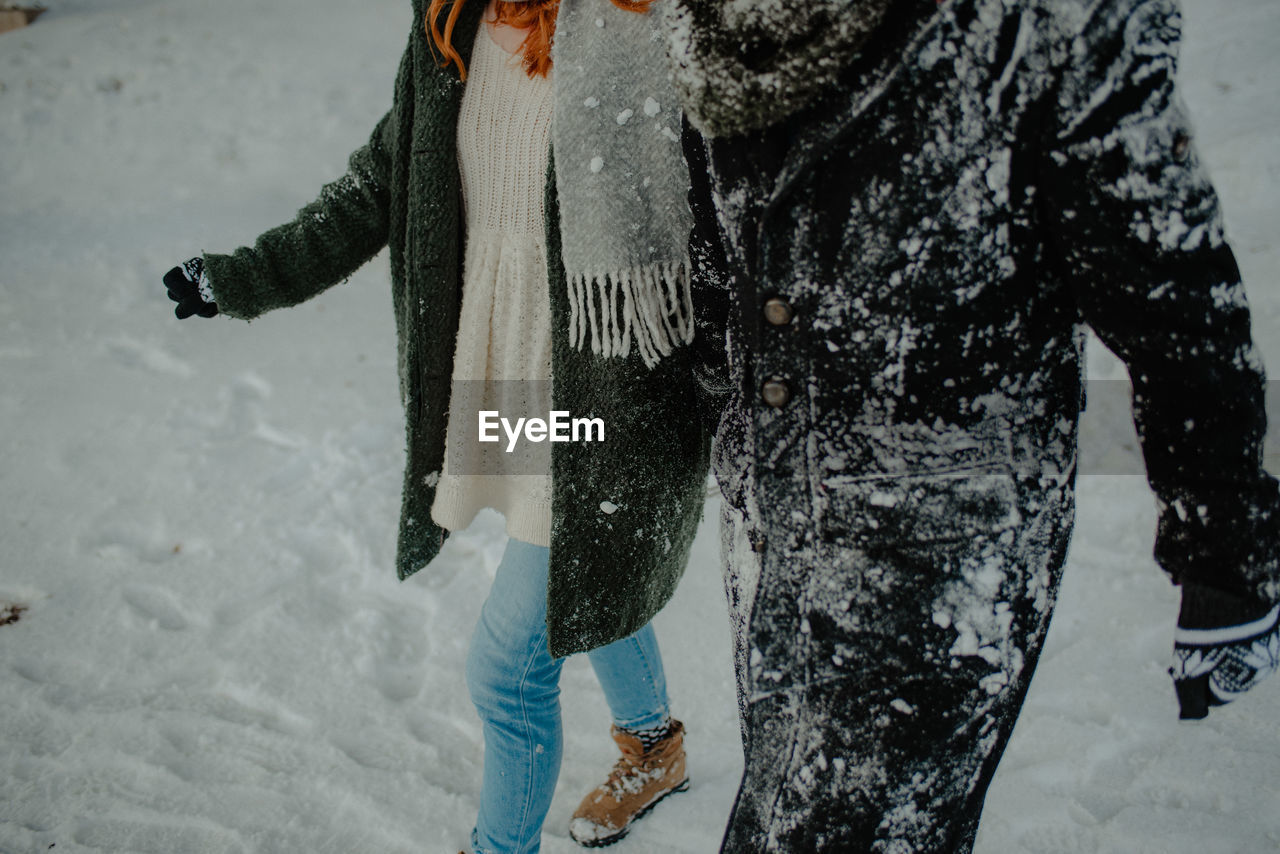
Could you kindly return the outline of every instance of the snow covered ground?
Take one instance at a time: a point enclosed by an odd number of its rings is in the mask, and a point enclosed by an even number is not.
[[[450,852],[463,848],[478,796],[480,732],[461,677],[466,643],[502,546],[501,521],[489,514],[453,540],[434,569],[400,585],[391,571],[402,449],[386,256],[319,300],[253,322],[175,320],[158,280],[167,268],[203,249],[225,252],[285,218],[339,172],[384,109],[410,17],[406,0],[47,0],[52,9],[32,27],[0,36],[0,599],[27,608],[0,632],[0,852]],[[1197,725],[1179,725],[1166,668],[1176,596],[1150,558],[1154,505],[1141,477],[1092,475],[1082,479],[1079,522],[1061,604],[1027,707],[991,792],[977,849],[984,854],[1244,854],[1280,850],[1280,679]],[[1280,202],[1280,17],[1273,0],[1187,0],[1184,82],[1255,308],[1255,335],[1274,374],[1280,371]],[[657,620],[677,715],[688,723],[692,790],[658,808],[617,852],[714,852],[742,768],[712,505],[677,599]],[[605,707],[586,660],[571,659],[565,671],[566,760],[543,842],[550,854],[577,851],[565,831],[570,810],[613,760]],[[1123,376],[1099,350],[1094,376]],[[1094,446],[1130,440],[1103,436],[1092,413]]]

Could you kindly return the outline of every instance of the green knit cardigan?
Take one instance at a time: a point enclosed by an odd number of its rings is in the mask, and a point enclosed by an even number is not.
[[[221,313],[248,320],[274,308],[296,305],[344,279],[389,245],[402,403],[406,412],[407,459],[397,553],[398,576],[405,579],[436,557],[447,533],[433,523],[430,512],[443,459],[455,338],[458,326],[464,240],[460,177],[457,164],[456,124],[464,86],[455,68],[441,68],[420,23],[414,26],[397,74],[393,106],[377,125],[368,143],[352,154],[347,174],[327,187],[289,223],[273,229],[231,255],[205,254],[206,271]],[[596,648],[640,629],[669,600],[682,574],[703,506],[710,433],[698,416],[689,347],[681,347],[651,370],[637,357],[606,359],[568,345],[569,302],[562,262],[553,175],[548,174],[546,226],[553,339],[553,407],[577,417],[600,417],[606,423],[606,442],[552,444],[553,495],[547,618],[550,650],[555,657]],[[475,0],[461,14],[457,48],[466,61],[484,4]],[[415,23],[424,21],[424,0],[413,0]]]

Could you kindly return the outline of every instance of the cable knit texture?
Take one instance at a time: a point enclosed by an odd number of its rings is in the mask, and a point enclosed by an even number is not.
[[[268,231],[230,255],[205,254],[205,264],[221,314],[247,319],[303,301],[348,277],[386,245],[389,249],[407,449],[396,568],[403,579],[436,558],[446,533],[430,515],[441,476],[456,337],[459,326],[465,232],[456,134],[464,86],[454,68],[442,68],[423,29],[426,0],[413,0],[413,25],[397,79],[393,104],[365,145],[352,154],[347,175],[329,185],[290,222]],[[560,252],[559,208],[552,165],[548,165],[544,225],[550,301],[554,408],[581,417],[602,417],[608,425],[607,441],[552,445],[552,516],[548,594],[548,646],[558,657],[600,646],[637,631],[669,600],[684,569],[703,505],[710,431],[698,419],[689,347],[680,347],[650,370],[639,358],[603,358],[569,344],[569,292]],[[464,6],[455,33],[471,33],[479,27],[484,3]],[[456,42],[465,62],[470,62],[471,38]]]
[[[550,546],[551,494],[549,460],[544,474],[522,474],[502,468],[503,451],[485,456],[496,460],[502,473],[489,473],[477,455],[477,412],[483,408],[509,416],[544,417],[551,411],[551,323],[544,241],[544,198],[552,108],[550,79],[528,76],[517,57],[504,51],[493,39],[486,24],[478,28],[457,130],[467,238],[463,270],[463,292],[453,371],[445,464],[432,509],[432,519],[447,530],[460,530],[486,506],[504,513],[508,535],[541,546]]]

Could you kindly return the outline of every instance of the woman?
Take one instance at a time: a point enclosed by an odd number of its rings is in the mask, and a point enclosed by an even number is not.
[[[673,97],[657,97],[663,80],[647,81],[641,61],[654,47],[646,3],[536,1],[485,5],[478,3],[414,0],[415,25],[400,67],[392,108],[350,161],[350,170],[290,223],[262,234],[252,247],[191,260],[164,277],[180,317],[221,313],[248,320],[270,309],[297,304],[349,275],[386,245],[390,250],[408,448],[397,564],[403,579],[435,558],[448,531],[466,526],[482,506],[503,511],[511,537],[473,638],[467,665],[468,686],[485,728],[485,756],[481,803],[471,842],[476,852],[535,852],[558,773],[562,743],[557,684],[563,655],[587,650],[609,701],[622,757],[605,783],[586,797],[571,831],[586,846],[611,843],[659,799],[686,786],[681,724],[669,716],[661,663],[649,619],[667,602],[683,570],[702,507],[709,432],[688,413],[697,411],[686,345],[692,339],[685,213],[686,172],[680,157]],[[562,412],[601,422],[605,441],[552,443],[549,457],[523,456],[523,469],[471,438],[481,411]],[[557,27],[575,73],[551,83],[551,35]],[[573,87],[610,81],[593,105]],[[551,147],[572,171],[571,181],[551,164]]]

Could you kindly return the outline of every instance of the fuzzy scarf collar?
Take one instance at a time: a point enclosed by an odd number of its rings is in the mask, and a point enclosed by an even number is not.
[[[760,129],[775,124],[806,107],[834,85],[883,18],[893,0],[806,0],[800,3],[783,0],[671,0],[662,21],[670,46],[676,86],[691,123],[706,136],[727,136]]]

